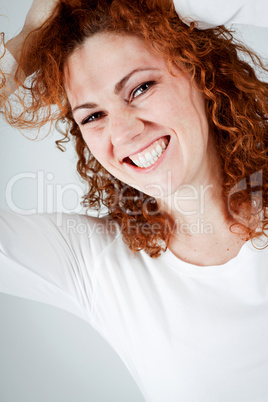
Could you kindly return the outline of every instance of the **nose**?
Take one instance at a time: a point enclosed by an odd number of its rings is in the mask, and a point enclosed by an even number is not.
[[[133,110],[130,110],[126,107],[110,113],[109,118],[109,126],[110,136],[112,144],[116,146],[125,144],[131,141],[135,137],[143,132],[144,128],[144,124],[142,120],[137,116],[137,112]]]

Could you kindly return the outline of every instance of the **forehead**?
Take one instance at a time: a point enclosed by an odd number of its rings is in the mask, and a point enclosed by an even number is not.
[[[79,93],[80,98],[85,91],[95,92],[111,87],[125,75],[135,68],[167,68],[164,58],[157,54],[147,47],[143,40],[133,36],[123,35],[118,35],[105,33],[101,33],[85,40],[83,45],[76,49],[69,58],[64,69],[64,82],[68,97],[72,104]]]

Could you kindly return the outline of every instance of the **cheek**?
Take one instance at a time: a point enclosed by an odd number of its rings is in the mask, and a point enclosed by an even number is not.
[[[88,148],[94,157],[105,167],[106,164],[109,158],[109,148],[107,145],[107,141],[105,141],[101,139],[101,135],[94,135],[82,134],[84,140]]]
[[[196,111],[193,102],[191,100],[192,96],[191,91],[191,86],[186,79],[178,78],[171,78],[160,90],[156,92],[152,98],[152,103],[150,103],[150,111],[154,117],[155,121],[164,126],[169,127],[174,130],[182,128],[191,124],[196,120]]]
[[[208,130],[208,123],[206,114],[205,109],[205,104],[204,99],[202,94],[196,90],[190,85],[186,85],[179,90],[173,90],[172,94],[169,98],[173,100],[169,104],[169,112],[168,110],[170,121],[174,124],[174,128],[176,127],[184,133],[185,132],[188,136],[187,140],[191,141],[196,141],[199,137],[201,140],[205,134],[206,137]]]
[[[199,113],[193,106],[189,101],[184,101],[181,97],[176,94],[177,93],[162,97],[161,101],[159,100],[152,105],[152,112],[154,121],[160,125],[164,128],[166,127],[170,129],[180,138],[188,142],[191,138],[194,139],[195,135],[200,134],[201,119]]]

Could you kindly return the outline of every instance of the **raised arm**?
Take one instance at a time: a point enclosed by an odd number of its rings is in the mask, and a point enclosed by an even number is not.
[[[189,23],[194,20],[198,23],[198,28],[201,29],[234,23],[239,24],[245,24],[263,27],[268,27],[268,4],[267,0],[233,0],[229,1],[217,0],[174,0],[174,4],[178,14],[183,18],[185,22]]]
[[[22,29],[19,34],[7,42],[6,47],[13,56],[18,62],[22,46],[25,39],[30,32],[38,28],[49,18],[56,6],[59,0],[33,0],[32,4],[28,12]]]
[[[106,223],[101,219],[79,215],[56,214],[44,215],[37,214],[29,216],[16,214],[10,212],[0,211],[0,292],[52,305],[65,310],[89,322],[91,318],[91,304],[93,293],[93,285],[92,280],[96,262],[111,238],[98,235],[98,230]]]
[[[14,81],[14,77],[17,69],[17,62],[19,62],[23,44],[29,33],[42,26],[42,25],[52,14],[59,0],[33,0],[32,4],[28,12],[23,26],[18,35],[11,39],[6,43],[0,40],[0,107],[6,103],[10,96],[12,94],[17,91],[28,76],[34,72],[30,69],[27,70],[23,68],[18,70],[17,75],[18,81]]]
[[[232,23],[253,25],[263,27],[268,27],[268,4],[267,0],[233,0],[228,2],[220,0],[173,0],[176,10],[180,16],[187,24],[194,20],[198,23],[198,29],[204,29],[220,25],[224,25]],[[25,39],[30,32],[38,28],[50,17],[59,1],[60,0],[33,0],[32,4],[27,14],[24,25],[19,34],[7,42],[6,47],[13,57],[18,61],[20,56],[22,45]]]
[[[175,7],[179,15],[187,22],[194,20],[198,22],[198,28],[203,29],[214,26],[232,23],[253,25],[263,27],[268,27],[268,4],[267,0],[234,0],[230,1],[214,0],[174,0]],[[23,27],[20,33],[15,37],[10,40],[7,44],[7,48],[17,61],[19,58],[22,44],[27,35],[33,30],[41,26],[46,19],[51,15],[59,0],[33,0],[31,7],[28,13]]]

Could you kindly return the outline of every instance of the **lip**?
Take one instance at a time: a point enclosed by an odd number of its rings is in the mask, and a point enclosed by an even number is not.
[[[167,135],[162,135],[158,137],[159,138],[154,139],[149,142],[144,146],[134,152],[132,152],[132,153],[125,156],[122,160],[123,164],[124,163],[124,159],[133,155],[137,154],[141,152],[147,148],[152,144],[158,140],[162,138],[167,137]]]
[[[156,169],[162,162],[165,158],[169,150],[171,141],[171,135],[169,141],[169,142],[165,150],[154,164],[146,168],[140,168],[136,166],[130,164],[126,162],[122,162],[125,164],[123,165],[127,165],[132,171],[139,173],[145,173],[150,172]],[[153,140],[148,146],[154,142],[157,140]],[[162,136],[157,139],[164,137]],[[144,147],[143,149],[145,149]]]

